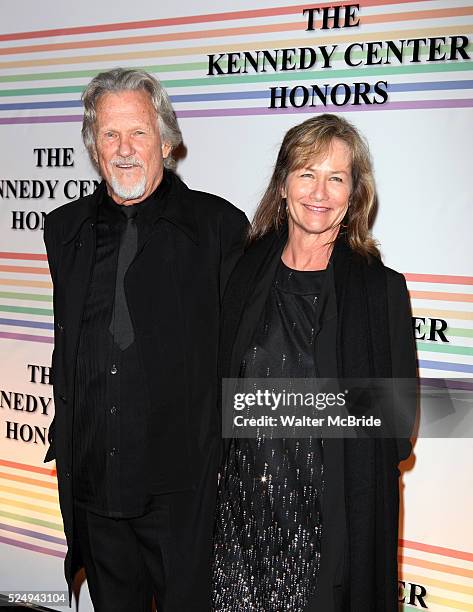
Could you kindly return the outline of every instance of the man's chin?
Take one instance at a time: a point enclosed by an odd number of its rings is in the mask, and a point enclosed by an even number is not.
[[[109,189],[114,200],[118,198],[118,199],[123,201],[139,199],[145,194],[146,189],[146,185],[144,181],[140,181],[132,183],[123,183],[113,180],[110,186],[109,184]]]

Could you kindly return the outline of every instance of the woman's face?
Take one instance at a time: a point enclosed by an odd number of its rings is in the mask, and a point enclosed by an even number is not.
[[[288,176],[282,195],[286,198],[289,228],[290,232],[318,235],[325,235],[329,240],[336,236],[339,227],[346,213],[352,188],[351,161],[351,154],[346,142],[334,137],[324,158],[313,158],[305,167],[291,172]]]

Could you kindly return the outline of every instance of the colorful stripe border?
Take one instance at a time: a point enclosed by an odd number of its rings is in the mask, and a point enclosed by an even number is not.
[[[153,43],[161,48],[156,49],[75,56],[44,58],[0,62],[0,68],[102,62],[129,63],[134,60],[155,57],[203,56],[220,52],[227,47],[234,51],[258,50],[309,45],[307,36],[301,36],[306,24],[302,12],[309,4],[223,12],[203,15],[190,15],[172,18],[51,29],[32,32],[19,32],[0,35],[0,42],[22,41],[92,34],[92,38],[0,47],[0,56],[56,52],[66,50],[134,46]],[[446,19],[464,19],[473,15],[473,6],[423,9],[421,5],[406,11],[402,5],[410,5],[413,0],[366,0],[360,3],[360,8],[393,6],[390,12],[362,14],[364,25],[420,22],[420,27],[365,32],[357,31],[346,34],[339,31],[321,32],[316,44],[338,44],[437,36],[464,35],[472,29],[472,23],[454,23],[433,27],[422,25],[426,19],[439,24]],[[359,69],[305,70],[287,73],[211,76],[163,80],[163,85],[168,89],[179,88],[239,85],[280,81],[287,83],[306,82],[310,79],[352,79],[361,75],[365,78],[406,74],[448,73],[471,70],[472,62],[461,59],[456,62],[413,65],[363,67]],[[357,106],[331,104],[327,106],[277,109],[254,107],[210,108],[177,110],[178,118],[207,118],[285,114],[311,114],[321,112],[349,112],[472,108],[472,98],[447,98],[436,99],[396,100],[387,103]],[[422,91],[464,91],[472,88],[471,80],[452,80],[448,82],[392,83],[387,93]],[[238,92],[220,92],[174,95],[174,104],[197,101],[268,99],[268,91],[252,91]],[[81,122],[81,114],[62,113],[58,115],[44,115],[0,117],[0,125],[25,125]],[[99,71],[90,69],[85,70],[5,75],[0,78],[4,82],[56,79],[89,78]],[[57,94],[79,94],[83,88],[80,84],[13,89],[4,88],[0,96],[51,96]],[[15,102],[0,105],[0,111],[72,108],[81,108],[78,100],[59,100]],[[137,66],[151,72],[205,70],[205,62],[195,61],[155,66]],[[227,38],[228,41],[209,45],[162,48],[162,43],[183,41],[206,40]],[[242,25],[230,22],[295,15],[301,18],[276,22]],[[123,36],[125,31],[174,27],[178,30]],[[300,37],[274,40],[261,40],[263,34],[288,33],[292,36],[296,30]],[[179,28],[186,25],[213,24],[211,28]],[[109,32],[120,36],[98,37],[94,35]],[[215,27],[216,22],[228,22],[230,27]],[[243,36],[251,36],[249,42],[241,42]],[[338,50],[334,57],[338,61],[341,55]]]
[[[0,41],[7,41],[73,35],[77,35],[138,29],[152,28],[201,23],[217,21],[240,20],[283,15],[301,14],[304,9],[313,8],[313,4],[301,4],[288,6],[205,14],[168,18],[106,24],[90,26],[79,26],[24,32],[9,33],[0,35]],[[429,0],[358,0],[360,8],[374,7],[392,5],[427,2]],[[332,2],[331,6],[343,5],[345,2]]]
[[[224,108],[185,110],[176,111],[176,116],[181,119],[211,117],[250,116],[298,114],[335,113],[340,112],[341,106],[327,105],[322,107],[280,108],[274,109],[262,107]],[[382,105],[347,106],[343,107],[343,112],[357,112],[415,110],[464,108],[473,108],[473,99],[446,99],[442,100],[425,100],[388,102]],[[0,118],[0,125],[42,124],[63,123],[82,123],[82,115],[53,115],[49,116],[32,116]]]

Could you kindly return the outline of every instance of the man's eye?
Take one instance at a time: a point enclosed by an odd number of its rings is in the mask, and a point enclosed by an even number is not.
[[[106,138],[113,138],[115,134],[112,132],[107,132],[104,134]]]
[[[142,130],[136,130],[135,134],[138,135],[143,135],[146,133]]]

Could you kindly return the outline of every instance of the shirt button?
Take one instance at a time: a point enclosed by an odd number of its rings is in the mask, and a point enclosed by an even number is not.
[[[115,364],[113,364],[111,368],[110,373],[113,375],[117,373],[118,371],[118,370]]]
[[[110,410],[110,412],[112,415],[116,414],[117,410],[116,406],[112,406]]]
[[[110,456],[114,456],[118,454],[118,448],[112,448],[110,452]]]

